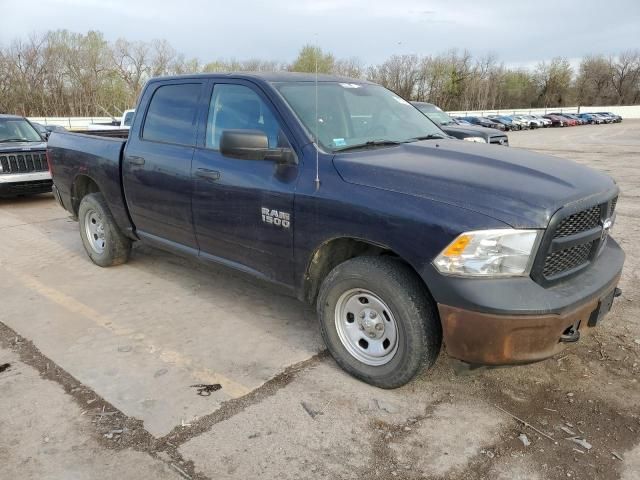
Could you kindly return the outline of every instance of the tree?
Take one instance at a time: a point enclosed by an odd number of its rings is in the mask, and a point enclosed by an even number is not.
[[[567,59],[560,57],[556,57],[548,63],[544,62],[538,64],[534,77],[538,87],[538,106],[551,107],[565,106],[571,103],[570,95],[573,72],[570,64]]]
[[[373,81],[379,83],[405,98],[413,98],[414,91],[419,77],[418,58],[416,55],[392,55],[389,59],[380,65],[371,67],[368,72],[368,78]]]
[[[502,108],[533,107],[537,99],[538,94],[536,82],[533,74],[527,70],[521,69],[515,70],[507,70],[502,73],[498,87],[499,91],[497,107]]]
[[[358,58],[353,57],[346,59],[339,59],[335,61],[333,68],[331,73],[342,76],[354,78],[361,78],[364,74],[364,68],[362,64]]]
[[[296,72],[307,72],[311,73],[316,72],[316,63],[318,73],[331,73],[334,71],[335,63],[335,57],[330,53],[325,53],[321,48],[310,45],[304,45],[300,51],[297,57],[289,67],[288,70]]]
[[[630,50],[622,53],[615,59],[610,59],[611,75],[611,79],[613,87],[617,96],[617,102],[619,105],[636,103],[640,98],[639,90],[640,72],[640,50]]]
[[[148,78],[151,71],[150,63],[151,57],[151,48],[147,43],[141,42],[130,42],[124,39],[118,39],[115,43],[112,54],[114,64],[119,74],[129,88],[131,94],[136,98],[140,93],[145,80]]]
[[[582,59],[579,68],[579,72],[576,81],[576,91],[578,103],[582,105],[589,105],[600,104],[611,101],[614,94],[612,90],[612,69],[610,61],[601,55],[596,56],[588,56]]]
[[[576,101],[583,105],[633,104],[640,103],[640,50],[629,50],[615,57],[587,56],[582,59],[574,80],[570,63],[565,58],[555,58],[548,62],[541,62],[534,70],[506,68],[492,54],[474,59],[469,52],[453,50],[435,55],[393,55],[379,64],[366,66],[356,58],[339,58],[313,45],[303,46],[292,63],[252,58],[244,60],[230,59],[211,59],[203,64],[199,59],[186,57],[165,40],[131,42],[125,39],[108,42],[100,32],[74,33],[63,29],[19,38],[7,45],[0,44],[0,111],[32,116],[92,116],[109,114],[117,116],[135,104],[145,82],[152,76],[204,72],[263,71],[289,70],[315,73],[317,63],[319,72],[357,78],[366,77],[389,88],[405,98],[431,102],[446,110],[518,109],[540,106],[553,107],[572,105]]]

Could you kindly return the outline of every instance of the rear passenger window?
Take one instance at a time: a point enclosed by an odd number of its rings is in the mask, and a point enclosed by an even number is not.
[[[188,145],[195,145],[197,120],[198,99],[202,84],[177,84],[159,87],[154,93],[149,106],[145,120],[142,138],[148,140]]]

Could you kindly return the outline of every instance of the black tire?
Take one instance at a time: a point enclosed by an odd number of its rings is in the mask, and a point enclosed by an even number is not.
[[[79,207],[78,216],[81,238],[85,249],[88,255],[95,264],[102,267],[107,267],[122,264],[128,260],[131,249],[131,241],[122,234],[115,221],[102,194],[100,193],[94,193],[86,195],[82,200]],[[104,234],[104,248],[100,251],[93,248],[92,244],[87,235],[89,234],[85,225],[88,215],[93,215],[102,222]]]
[[[400,387],[408,382],[423,368],[430,368],[438,357],[442,340],[442,329],[434,303],[421,280],[412,269],[398,260],[388,257],[369,257],[365,256],[351,259],[335,267],[327,276],[321,286],[317,302],[318,314],[322,336],[332,356],[341,367],[352,375],[372,385],[387,389]],[[336,325],[336,306],[341,296],[353,289],[364,289],[374,293],[389,307],[397,325],[397,349],[391,359],[383,365],[375,366],[369,365],[359,360],[349,352],[340,339]]]

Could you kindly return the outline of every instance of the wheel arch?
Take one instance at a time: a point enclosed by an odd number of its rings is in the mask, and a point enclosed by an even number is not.
[[[405,258],[389,246],[361,238],[345,236],[337,237],[326,240],[317,247],[310,256],[307,263],[303,279],[302,291],[300,296],[302,300],[311,304],[315,302],[322,283],[325,278],[333,268],[347,260],[361,256],[385,256],[392,257],[405,264],[417,275],[429,296],[432,296],[428,287],[413,265]]]
[[[83,198],[89,194],[102,192],[98,184],[91,176],[84,174],[78,174],[75,178],[72,184],[71,191],[71,198],[73,213],[77,219],[80,204]]]

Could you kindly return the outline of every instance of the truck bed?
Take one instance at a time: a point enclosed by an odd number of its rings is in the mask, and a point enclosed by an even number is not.
[[[134,229],[130,221],[122,189],[121,174],[121,161],[129,130],[119,130],[119,136],[114,136],[114,129],[106,132],[98,131],[92,131],[88,133],[54,132],[48,140],[48,150],[54,174],[54,184],[64,202],[63,207],[76,215],[78,206],[77,202],[78,190],[86,187],[89,182],[95,184],[105,197],[120,228],[126,232],[130,232]]]

